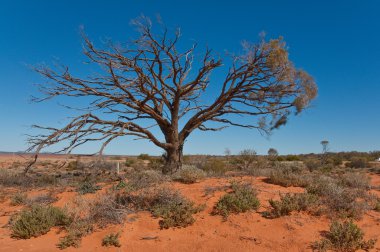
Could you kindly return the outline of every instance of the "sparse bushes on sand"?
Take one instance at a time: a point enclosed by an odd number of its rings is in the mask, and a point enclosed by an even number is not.
[[[217,159],[209,159],[202,164],[200,164],[200,168],[210,175],[217,176],[224,175],[228,170],[228,168],[226,164],[223,160]]]
[[[357,190],[352,189],[344,187],[338,184],[337,181],[332,178],[324,176],[321,176],[313,181],[307,188],[307,192],[318,196],[321,198],[321,202],[326,209],[329,215],[335,215],[335,217],[348,218],[360,218],[367,207],[365,203],[357,200],[359,196],[363,194],[363,193]]]
[[[307,175],[302,173],[302,168],[301,168],[297,166],[290,165],[292,166],[282,166],[275,169],[271,172],[269,177],[267,180],[269,183],[279,185],[286,187],[292,186],[305,187],[310,183],[310,176]]]
[[[86,179],[85,181],[81,182],[78,186],[77,191],[81,194],[85,194],[94,193],[99,190],[101,189],[101,187],[97,185],[92,181]]]
[[[164,182],[166,179],[166,177],[162,175],[163,174],[159,171],[155,170],[141,170],[143,171],[138,171],[132,174],[128,177],[128,181],[126,187],[125,187],[127,191],[133,191],[153,186],[160,183]]]
[[[344,252],[352,252],[361,249],[368,251],[370,249],[374,247],[376,240],[372,239],[368,240],[369,241],[364,240],[364,234],[362,230],[355,224],[351,221],[346,221],[342,222],[334,222],[331,224],[329,232],[325,236],[325,238],[320,241],[313,243],[312,246],[313,250],[322,251],[332,250]]]
[[[242,184],[232,183],[231,186],[232,192],[228,193],[221,197],[217,203],[214,208],[213,213],[214,214],[222,215],[225,219],[232,213],[238,213],[245,212],[249,210],[256,210],[260,207],[260,203],[256,196],[257,192],[251,186]]]
[[[47,233],[52,227],[57,226],[64,226],[68,225],[71,221],[71,219],[63,209],[55,207],[49,206],[42,206],[36,205],[29,209],[23,210],[22,212],[12,217],[11,221],[12,237],[17,238],[24,239],[28,239],[32,237],[36,237]]]
[[[174,179],[186,184],[191,184],[196,182],[204,178],[205,178],[206,174],[203,170],[199,169],[194,166],[187,165],[183,165],[183,167],[179,170],[177,174],[174,174]]]
[[[117,200],[118,203],[137,210],[147,210],[151,212],[153,216],[162,218],[159,222],[160,228],[179,227],[185,227],[193,224],[195,220],[192,215],[202,210],[204,206],[195,206],[193,202],[182,196],[179,192],[166,188],[159,188],[161,189],[145,190],[135,195],[118,195]]]
[[[272,208],[272,212],[265,214],[269,217],[275,218],[281,216],[288,215],[293,211],[305,211],[311,208],[311,207],[315,207],[318,201],[318,198],[314,195],[306,193],[299,193],[297,194],[290,194],[280,195],[280,200],[278,201],[270,199],[269,202]]]
[[[102,241],[102,246],[106,246],[107,247],[112,246],[117,247],[121,247],[121,245],[119,239],[120,233],[115,233],[117,234],[112,233],[105,236]]]

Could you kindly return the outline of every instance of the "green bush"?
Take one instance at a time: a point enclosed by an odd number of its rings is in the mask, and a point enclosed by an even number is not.
[[[338,222],[334,222],[331,224],[329,232],[326,234],[326,238],[320,241],[316,242],[312,245],[313,249],[321,251],[333,250],[345,252],[352,252],[360,249],[367,250],[373,248],[376,241],[372,239],[367,241],[364,240],[364,235],[362,230],[355,224],[351,221],[346,221],[342,223]]]
[[[177,174],[174,175],[176,180],[186,184],[191,184],[196,182],[201,179],[205,178],[206,175],[204,171],[195,167],[195,166],[184,165]]]
[[[121,247],[121,245],[119,239],[119,233],[113,234],[115,233],[112,233],[105,236],[102,241],[102,246],[106,246],[107,247],[112,246],[117,247]]]
[[[15,216],[12,217],[11,223],[12,233],[12,237],[17,238],[24,239],[28,239],[32,237],[36,237],[47,233],[52,227],[57,226],[64,226],[68,225],[71,221],[71,219],[63,209],[55,207],[49,206],[44,206],[34,205],[31,209],[25,210]]]
[[[280,195],[280,199],[281,200],[277,201],[270,199],[269,202],[272,208],[272,212],[268,214],[269,217],[273,217],[274,218],[282,216],[288,215],[293,211],[304,211],[308,210],[311,206],[315,206],[316,202],[317,204],[318,198],[314,195],[305,193],[302,193],[298,194],[290,194]]]
[[[213,213],[214,214],[222,215],[225,219],[232,213],[240,213],[245,212],[249,210],[256,210],[260,207],[260,203],[256,196],[257,192],[252,188],[248,185],[244,185],[235,183],[231,184],[232,192],[228,193],[221,197],[217,203],[214,208]]]
[[[78,186],[77,191],[81,194],[95,193],[97,191],[101,189],[101,187],[95,184],[95,183],[88,180],[87,180],[83,182]]]
[[[67,233],[67,235],[61,238],[57,246],[60,249],[64,249],[70,247],[75,247],[75,248],[79,247],[82,237],[88,234],[93,232],[93,224],[88,220],[80,219],[76,219],[78,220],[73,221],[70,225],[66,227]]]
[[[116,190],[120,190],[126,188],[128,186],[126,182],[123,180],[122,180],[117,183],[119,184],[114,185],[113,189]]]

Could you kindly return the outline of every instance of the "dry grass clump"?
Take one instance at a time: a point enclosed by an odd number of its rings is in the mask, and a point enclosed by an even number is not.
[[[368,240],[369,241],[364,240],[364,234],[362,230],[355,224],[351,221],[346,221],[342,222],[334,222],[331,224],[329,232],[325,236],[325,238],[320,241],[313,243],[312,246],[313,250],[322,251],[332,250],[346,252],[352,252],[361,249],[368,251],[368,250],[373,248],[376,240],[372,239]]]
[[[127,177],[128,181],[126,184],[125,189],[128,191],[134,191],[145,188],[154,186],[155,185],[163,182],[168,179],[159,171],[155,170],[141,170],[143,171],[138,171]]]
[[[36,237],[47,233],[52,227],[57,226],[66,226],[70,224],[72,220],[69,216],[65,210],[57,207],[47,206],[34,205],[29,209],[24,210],[18,214],[14,215],[11,220],[12,237],[22,239],[28,239],[32,237]]]
[[[55,186],[59,183],[54,175],[44,174],[34,173],[36,174],[26,176],[23,173],[17,172],[10,170],[4,169],[0,169],[0,185],[4,186],[5,187],[20,187],[24,188],[39,187]]]
[[[286,187],[292,186],[305,187],[310,183],[310,176],[304,173],[302,168],[298,166],[290,165],[292,166],[281,166],[275,169],[271,172],[269,177],[267,180],[268,183],[279,185]]]
[[[257,192],[250,185],[234,183],[234,181],[231,185],[232,191],[222,196],[216,204],[212,213],[215,214],[222,215],[225,220],[231,213],[240,213],[245,212],[251,210],[256,210],[260,207],[260,203],[256,196]]]
[[[117,247],[121,247],[121,245],[119,239],[120,233],[115,233],[117,234],[112,233],[105,236],[102,241],[102,246],[106,246],[107,247],[112,246]]]
[[[307,192],[315,195],[319,196],[321,200],[321,204],[326,208],[325,211],[326,212],[333,217],[348,218],[352,218],[359,219],[368,207],[366,203],[358,197],[364,194],[364,193],[355,189],[344,187],[337,181],[332,178],[324,176],[321,176],[313,181],[307,188]]]
[[[341,176],[340,177],[340,184],[346,187],[354,188],[364,190],[369,190],[371,187],[370,182],[370,178],[365,174],[357,172],[348,172],[350,173],[346,173]]]
[[[14,194],[11,198],[11,203],[9,203],[13,206],[24,205],[28,203],[27,193],[26,195],[26,193],[18,192]]]
[[[196,182],[206,177],[206,173],[202,170],[197,168],[197,167],[189,165],[183,165],[183,167],[177,172],[179,173],[174,174],[174,179],[183,183],[187,184],[191,184]]]
[[[209,175],[214,176],[219,176],[223,175],[228,171],[228,167],[224,161],[219,159],[207,159],[206,161],[200,164],[198,164],[199,167]]]
[[[102,188],[95,183],[95,182],[86,179],[86,180],[80,183],[77,188],[77,192],[81,194],[85,194],[94,193]]]
[[[290,215],[291,212],[296,211],[304,211],[308,210],[312,208],[315,210],[318,204],[318,197],[314,195],[306,193],[300,193],[296,194],[290,194],[280,195],[280,200],[277,201],[270,199],[269,202],[273,210],[269,213],[265,213],[266,217],[276,218],[281,216]]]
[[[186,227],[194,223],[195,220],[193,215],[203,209],[203,206],[195,206],[194,203],[183,196],[177,191],[167,188],[155,188],[141,191],[137,194],[131,195],[119,194],[117,198],[118,203],[137,210],[146,210],[151,212],[153,216],[162,218],[159,222],[160,228],[179,227]]]

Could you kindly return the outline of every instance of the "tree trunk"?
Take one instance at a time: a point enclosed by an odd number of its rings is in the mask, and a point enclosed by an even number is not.
[[[165,160],[165,164],[162,171],[165,174],[171,174],[175,172],[180,169],[182,165],[183,153],[182,148],[183,150],[183,144],[175,144],[175,146],[174,148],[170,148],[166,150]]]

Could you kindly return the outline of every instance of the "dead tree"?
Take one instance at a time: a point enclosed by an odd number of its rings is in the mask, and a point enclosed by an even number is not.
[[[216,56],[209,48],[200,54],[196,53],[196,43],[186,50],[179,50],[178,45],[181,36],[178,29],[170,35],[167,29],[161,26],[160,32],[156,33],[149,19],[143,18],[134,21],[140,36],[124,45],[108,43],[102,48],[95,47],[88,37],[84,35],[84,53],[91,63],[100,67],[99,74],[83,78],[74,76],[68,67],[36,67],[36,71],[49,80],[48,84],[39,85],[43,96],[32,100],[39,102],[56,97],[74,97],[88,101],[88,107],[82,108],[83,114],[73,118],[62,128],[34,126],[46,133],[29,137],[30,147],[28,151],[39,153],[42,149],[60,142],[68,143],[60,152],[69,153],[76,147],[91,141],[102,141],[99,153],[115,138],[129,136],[148,140],[165,151],[166,164],[163,169],[164,173],[172,172],[181,167],[184,142],[194,130],[217,131],[229,126],[235,126],[259,130],[266,133],[286,123],[288,116],[293,113],[298,114],[317,96],[317,87],[312,77],[303,70],[296,69],[289,59],[285,43],[281,37],[267,41],[263,37],[257,44],[243,43],[243,53],[236,55],[227,55],[230,59],[230,67],[223,65],[223,58]],[[222,82],[211,82],[210,74],[217,68],[225,69],[225,75]],[[152,128],[158,128],[162,134],[156,135]],[[241,121],[242,116],[249,118],[249,123]],[[204,98],[205,93],[209,95],[206,102]]]

